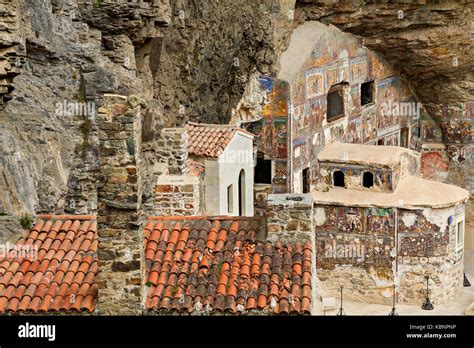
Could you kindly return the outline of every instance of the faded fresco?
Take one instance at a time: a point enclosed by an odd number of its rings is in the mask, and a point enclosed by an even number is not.
[[[336,285],[344,285],[350,294],[349,298],[355,299],[360,298],[370,298],[375,302],[383,303],[389,299],[391,284],[393,284],[394,272],[393,264],[395,260],[395,237],[394,233],[395,217],[393,209],[320,206],[315,206],[316,267],[318,271],[318,277],[323,284],[325,289],[332,291]]]
[[[328,185],[332,185],[332,179],[334,171],[341,171],[344,173],[346,189],[362,189],[362,176],[365,171],[370,170],[374,175],[374,186],[371,191],[386,192],[392,192],[396,184],[395,172],[400,171],[399,167],[392,169],[353,164],[345,164],[329,162],[320,162],[319,168],[321,170],[328,174],[319,178],[321,181]]]
[[[320,146],[335,141],[355,143],[376,143],[381,138],[390,145],[400,145],[400,129],[403,124],[410,128],[417,127],[418,120],[404,118],[399,115],[381,114],[381,103],[395,103],[413,100],[413,96],[397,75],[379,56],[363,47],[356,39],[329,28],[322,29],[321,38],[316,41],[312,53],[303,66],[290,82],[291,118],[291,139],[293,139],[291,156],[293,172],[298,172],[307,167],[311,168],[312,178],[317,179],[318,171],[314,170]],[[332,86],[344,82],[350,84],[344,94],[345,118],[328,123],[326,119],[327,103],[327,93]],[[361,83],[373,80],[375,85],[374,102],[361,106]],[[418,146],[417,140],[412,138],[413,133],[410,129],[404,142],[411,146]]]
[[[257,121],[245,123],[241,126],[247,130],[256,135],[255,140],[258,153],[264,156],[264,158],[273,161],[273,166],[272,193],[279,193],[288,192],[288,148],[289,140],[288,105],[288,98],[289,88],[286,82],[263,75],[260,79],[260,86],[266,95],[262,107],[261,119]]]

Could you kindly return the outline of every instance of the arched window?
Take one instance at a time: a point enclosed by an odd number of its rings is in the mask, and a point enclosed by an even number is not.
[[[345,187],[345,183],[344,174],[341,170],[335,170],[333,174],[333,185],[339,187]]]
[[[373,187],[374,183],[374,174],[368,171],[363,173],[363,187],[369,188]]]

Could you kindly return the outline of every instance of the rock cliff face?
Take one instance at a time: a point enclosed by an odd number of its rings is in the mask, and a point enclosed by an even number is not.
[[[436,105],[471,101],[473,92],[472,3],[417,5],[401,1],[397,4],[373,4],[363,0],[350,7],[338,1],[328,2],[284,0],[251,1],[241,0],[146,0],[141,1],[97,0],[13,0],[0,4],[0,174],[0,214],[18,214],[22,212],[63,212],[86,213],[96,211],[96,178],[98,170],[98,130],[95,115],[104,93],[137,94],[143,101],[143,155],[145,166],[154,166],[154,139],[161,128],[184,124],[186,120],[225,123],[252,116],[259,107],[254,78],[261,74],[275,75],[278,71],[280,55],[286,48],[293,28],[305,20],[318,20],[336,25],[343,30],[364,37],[365,45],[385,56],[410,84],[423,103]],[[398,19],[398,10],[403,10],[403,20]]]

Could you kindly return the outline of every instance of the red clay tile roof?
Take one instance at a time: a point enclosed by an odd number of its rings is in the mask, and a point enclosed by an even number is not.
[[[189,175],[194,176],[200,176],[205,170],[205,166],[204,164],[199,162],[192,159],[188,159],[189,173]]]
[[[148,219],[144,232],[145,240],[146,283],[148,288],[146,304],[147,309],[162,312],[198,313],[223,312],[248,314],[256,310],[263,310],[271,314],[309,314],[311,309],[311,243],[284,245],[279,242],[274,243],[257,241],[259,220],[254,218],[219,217],[215,218],[201,217],[157,217]]]
[[[254,137],[252,133],[240,128],[227,125],[211,124],[202,124],[189,122],[186,126],[189,138],[188,143],[188,148],[189,154],[196,156],[203,156],[213,158],[219,157],[223,152],[232,139],[236,132],[241,132]]]
[[[98,271],[97,248],[98,241],[96,217],[88,216],[62,216],[40,215],[40,219],[27,235],[19,240],[15,245],[17,251],[29,247],[34,251],[16,258],[12,253],[0,256],[0,313],[78,311],[93,312],[96,306],[98,287],[97,277]]]

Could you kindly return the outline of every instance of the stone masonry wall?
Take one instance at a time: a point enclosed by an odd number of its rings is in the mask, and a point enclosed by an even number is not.
[[[143,233],[137,222],[141,204],[141,177],[139,157],[141,149],[141,118],[139,100],[133,96],[128,98],[116,95],[104,95],[104,104],[98,111],[98,119],[100,143],[100,170],[98,184],[99,222],[99,292],[97,310],[100,315],[114,314],[119,315],[136,315],[142,313],[142,279],[144,279],[143,245]]]
[[[279,240],[283,242],[300,240],[301,241],[311,240],[312,232],[312,219],[313,205],[311,196],[303,194],[269,194],[267,204],[267,239],[273,241]]]
[[[188,135],[185,128],[164,128],[157,142],[157,147],[156,154],[158,157],[160,162],[168,164],[169,173],[173,175],[187,175],[189,171],[188,163]]]
[[[426,283],[425,276],[429,275],[429,294],[431,301],[435,304],[446,304],[453,300],[462,291],[464,266],[463,261],[464,248],[456,247],[456,226],[457,222],[464,220],[464,204],[459,206],[442,209],[428,209],[408,211],[400,209],[398,223],[398,265],[399,287],[399,302],[409,304],[420,305],[426,296]]]
[[[201,214],[200,181],[199,177],[191,176],[160,176],[155,189],[155,205],[153,211],[154,215],[163,216],[195,216]]]

